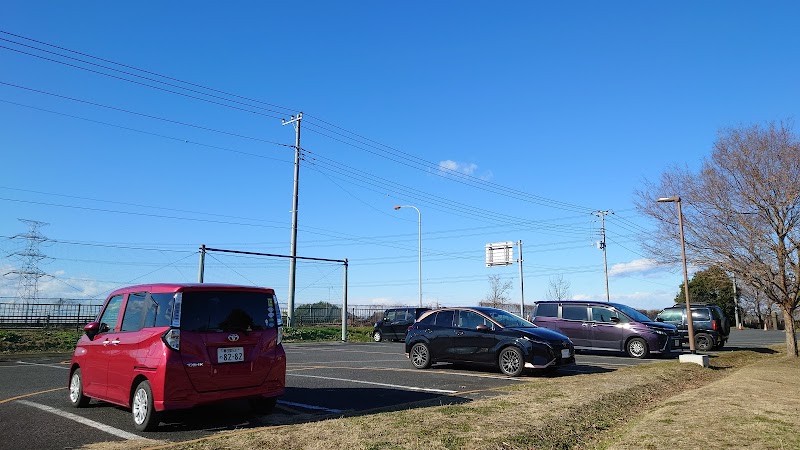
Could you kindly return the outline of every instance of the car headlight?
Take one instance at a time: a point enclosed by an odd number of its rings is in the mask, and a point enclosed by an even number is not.
[[[662,335],[667,335],[667,332],[663,331],[663,330],[651,328],[650,330],[657,334]]]

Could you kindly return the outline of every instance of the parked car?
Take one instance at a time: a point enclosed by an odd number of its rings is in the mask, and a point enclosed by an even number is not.
[[[659,354],[668,353],[674,348],[680,348],[681,342],[676,326],[654,321],[643,314],[624,304],[599,301],[542,301],[535,304],[533,323],[537,325],[561,332],[572,340],[577,350],[599,350],[622,351],[635,358],[646,358],[650,353]]]
[[[423,313],[430,310],[429,308],[400,307],[402,308],[391,308],[384,311],[382,319],[374,324],[373,339],[376,343],[384,340],[404,340],[409,326]]]
[[[470,363],[497,366],[504,375],[519,376],[526,367],[552,372],[563,366],[575,363],[573,343],[563,334],[537,326],[515,315],[498,309],[485,307],[467,307],[463,308],[444,308],[425,312],[409,329],[405,342],[406,355],[416,369],[425,369],[435,362]]]
[[[130,408],[136,430],[147,431],[157,428],[162,412],[230,399],[248,398],[257,411],[269,412],[285,389],[286,360],[282,342],[282,322],[278,302],[272,289],[218,284],[154,284],[122,288],[109,295],[96,321],[84,326],[85,333],[77,343],[69,370],[69,400],[73,407],[84,407],[93,398]]]
[[[730,331],[730,324],[722,309],[717,305],[697,304],[690,304],[696,349],[702,351],[722,348],[728,339]],[[688,329],[685,304],[675,304],[674,306],[664,309],[657,315],[656,320],[662,322],[676,325],[684,343],[689,344]]]

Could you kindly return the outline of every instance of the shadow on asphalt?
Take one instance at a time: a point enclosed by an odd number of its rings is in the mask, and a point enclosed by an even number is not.
[[[385,388],[352,388],[348,389],[302,388],[288,387],[284,398],[292,398],[293,404],[285,405],[279,402],[271,414],[258,414],[252,410],[247,400],[228,401],[210,405],[204,405],[185,410],[170,411],[162,415],[160,427],[152,433],[152,438],[159,438],[158,434],[165,433],[165,438],[174,433],[198,431],[209,433],[222,431],[321,421],[336,417],[367,415],[379,412],[405,410],[437,405],[465,404],[474,400],[459,396]],[[344,410],[303,408],[303,403],[316,405],[323,403],[332,405],[341,404],[359,405],[358,409]],[[93,401],[88,408],[115,408],[129,415],[131,410],[107,403]]]

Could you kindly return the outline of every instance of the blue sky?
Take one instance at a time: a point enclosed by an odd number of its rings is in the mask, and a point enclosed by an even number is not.
[[[800,9],[792,2],[670,2],[573,2],[569,4],[457,2],[242,2],[232,6],[209,2],[74,2],[8,1],[0,19],[0,115],[2,119],[0,181],[0,268],[4,274],[19,269],[24,239],[8,239],[29,231],[20,218],[46,222],[40,269],[50,275],[39,280],[40,297],[95,298],[121,285],[162,281],[196,281],[199,246],[279,254],[289,254],[294,130],[280,121],[302,110],[298,256],[349,260],[349,304],[417,304],[417,213],[411,209],[393,210],[393,205],[416,205],[422,213],[423,295],[425,304],[475,304],[489,292],[488,275],[512,281],[511,300],[519,300],[518,266],[485,268],[485,243],[523,240],[525,301],[543,299],[551,277],[563,276],[575,298],[606,297],[597,210],[614,211],[606,220],[611,299],[645,309],[670,305],[683,278],[679,267],[654,267],[638,246],[637,236],[650,236],[652,227],[633,208],[633,191],[675,164],[698,168],[721,128],[796,117],[800,100],[797,21]],[[280,259],[246,258],[216,253],[206,258],[206,281],[273,286],[286,299],[289,262]],[[296,302],[341,301],[343,270],[336,264],[298,262]],[[0,296],[15,296],[18,280],[11,274],[0,278]],[[127,74],[68,59],[65,55],[120,70]]]

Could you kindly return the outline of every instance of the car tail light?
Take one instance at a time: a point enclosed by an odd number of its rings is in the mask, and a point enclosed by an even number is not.
[[[163,334],[162,337],[163,342],[170,348],[173,350],[178,351],[180,350],[180,329],[175,328],[171,328]]]
[[[712,320],[712,330],[717,331],[718,329],[718,321],[716,320]]]
[[[280,345],[282,343],[283,337],[283,328],[282,326],[278,326],[277,329],[277,340],[276,345]]]

